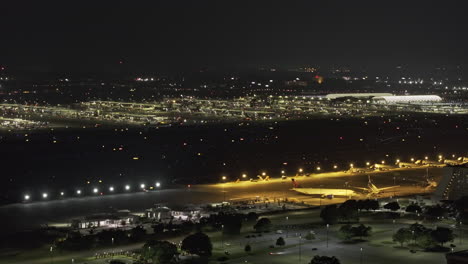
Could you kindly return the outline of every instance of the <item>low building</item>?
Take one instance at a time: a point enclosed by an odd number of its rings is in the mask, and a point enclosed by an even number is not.
[[[135,223],[138,219],[138,217],[129,213],[131,212],[127,210],[122,210],[114,213],[104,214],[97,214],[85,217],[81,219],[76,219],[72,221],[72,227],[81,229],[94,228],[116,228],[121,227]]]
[[[146,216],[151,219],[156,219],[154,220],[161,221],[170,220],[172,215],[171,214],[171,209],[165,206],[157,206],[157,207],[149,209],[146,210]]]

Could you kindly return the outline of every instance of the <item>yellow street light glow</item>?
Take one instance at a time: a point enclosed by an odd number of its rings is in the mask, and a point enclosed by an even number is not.
[[[337,165],[334,165],[333,168],[336,169],[337,169]]]
[[[366,162],[366,165],[369,166],[370,164],[370,162]]]
[[[400,159],[396,159],[396,163],[399,163],[400,161]]]
[[[385,161],[383,160],[380,162],[383,164],[385,164]]]
[[[262,176],[265,176],[267,174],[264,172],[262,172]]]
[[[242,178],[246,178],[248,176],[246,174],[242,174]]]
[[[354,167],[354,164],[352,163],[351,162],[350,167]]]
[[[315,168],[319,171],[322,169],[319,167]]]
[[[301,169],[300,167],[299,172],[302,173],[303,171],[302,167]]]
[[[414,161],[414,158],[411,158],[411,161]]]
[[[228,178],[226,176],[222,176],[222,180],[226,180]]]
[[[285,171],[283,170],[281,170],[281,174],[285,174]]]
[[[442,159],[442,155],[437,156],[440,158],[438,159]]]
[[[425,159],[427,160],[428,158],[426,155]]]

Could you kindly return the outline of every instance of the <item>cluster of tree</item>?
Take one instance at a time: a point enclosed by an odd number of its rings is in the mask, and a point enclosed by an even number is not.
[[[311,264],[340,264],[340,262],[336,257],[332,256],[333,257],[323,256],[319,256],[317,255],[313,257],[310,263]]]
[[[401,208],[398,202],[394,201],[392,202],[388,202],[390,203],[385,204],[383,208],[388,210],[395,211],[399,210]]]
[[[199,232],[193,234],[186,237],[182,242],[181,249],[191,254],[194,254],[203,257],[207,257],[211,256],[212,252],[212,244],[210,239],[206,234]]]
[[[411,203],[411,204],[407,206],[405,211],[411,213],[419,213],[417,212],[421,213],[422,212],[422,208],[418,205],[414,203]]]
[[[276,245],[279,246],[284,246],[286,243],[283,237],[279,237],[276,242]]]
[[[406,243],[408,244],[412,242],[420,247],[425,249],[429,249],[434,247],[438,244],[443,247],[444,243],[451,241],[453,241],[454,237],[453,231],[451,229],[442,227],[438,227],[434,229],[427,228],[420,224],[416,223],[407,228],[402,228],[397,231],[393,236],[393,241],[400,243],[402,247]]]
[[[256,232],[268,232],[271,230],[272,226],[272,225],[271,221],[267,218],[260,218],[257,222],[253,227]]]
[[[247,214],[230,213],[226,213],[220,212],[221,213],[211,215],[207,218],[203,218],[200,222],[200,228],[197,230],[202,230],[202,228],[211,227],[212,230],[222,230],[223,233],[227,235],[235,235],[240,234],[241,227],[243,222],[252,222],[258,220],[258,214],[254,212],[251,212]]]
[[[335,205],[329,205],[322,209],[320,216],[324,222],[328,224],[332,224],[336,223],[340,221],[350,222],[359,220],[359,211],[358,202],[355,200],[348,200],[339,206]]]
[[[362,241],[363,237],[367,237],[371,235],[372,227],[363,225],[364,224],[361,224],[357,226],[346,225],[342,226],[339,231],[339,235],[345,240],[350,240],[356,237],[359,237]]]
[[[109,246],[113,243],[113,244],[120,245],[136,242],[143,241],[147,238],[147,234],[145,229],[141,226],[138,226],[127,231],[116,229],[112,229],[104,230],[95,234],[83,235],[78,232],[70,232],[64,240],[57,242],[57,246],[59,249],[72,250],[81,250],[88,249],[96,247]]]
[[[176,263],[176,257],[178,254],[177,246],[171,242],[165,241],[151,240],[146,242],[143,247],[141,251],[141,256],[146,263],[162,264],[167,263]]]

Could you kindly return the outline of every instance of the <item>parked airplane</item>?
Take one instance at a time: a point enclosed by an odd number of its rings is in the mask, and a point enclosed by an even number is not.
[[[393,189],[401,186],[391,186],[387,187],[379,188],[374,184],[372,183],[370,175],[368,175],[368,184],[367,188],[357,187],[353,187],[356,189],[358,189],[367,193],[368,196],[381,194],[382,193],[387,190]]]

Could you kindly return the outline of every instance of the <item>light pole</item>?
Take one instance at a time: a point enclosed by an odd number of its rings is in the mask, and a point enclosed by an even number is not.
[[[395,235],[395,219],[393,219],[392,222],[393,222],[392,231],[393,235]]]
[[[362,264],[363,254],[363,249],[361,246],[360,251],[360,264]]]
[[[222,235],[221,233],[222,247],[224,251],[224,225],[222,225]]]
[[[327,224],[326,227],[326,245],[327,249],[328,247],[329,242],[328,244],[329,239],[329,235],[328,237],[329,233],[329,224]]]
[[[113,259],[114,251],[114,238],[113,236],[111,240],[113,252],[112,253],[111,259]]]
[[[459,230],[460,228],[459,233],[459,243],[461,246],[462,242],[462,223],[461,220],[459,224],[460,224]]]
[[[301,261],[301,238],[302,238],[301,234],[299,234],[299,264]]]
[[[50,249],[50,253],[51,263],[53,263],[53,246],[51,246]]]
[[[288,232],[289,230],[288,225],[288,221],[289,217],[287,215],[286,218],[286,239],[288,236]]]
[[[226,200],[226,195],[225,188],[226,178],[227,180],[226,176],[222,176],[222,180],[223,182],[222,186],[223,198],[223,204]]]

